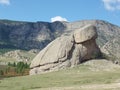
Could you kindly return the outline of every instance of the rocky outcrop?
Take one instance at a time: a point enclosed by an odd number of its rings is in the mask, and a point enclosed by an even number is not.
[[[120,37],[112,39],[104,45],[101,49],[102,52],[106,55],[108,59],[112,60],[114,62],[118,62],[120,65]]]
[[[103,49],[105,48],[103,47],[107,47],[108,49],[102,50],[105,51],[104,53],[108,52],[112,54],[115,58],[115,59],[120,61],[119,54],[120,54],[119,49],[120,51],[120,45],[119,41],[120,37],[120,27],[112,24],[108,22],[100,20],[84,20],[72,22],[55,22],[51,23],[47,22],[26,22],[16,21],[4,20],[0,20],[0,48],[5,49],[11,49],[9,50],[16,49],[23,49],[27,50],[36,49],[40,50],[42,49],[53,40],[59,36],[64,33],[64,34],[68,35],[67,34],[74,32],[74,30],[81,28],[89,24],[90,24],[94,25],[97,29],[98,37],[96,41],[100,48]],[[113,44],[112,43],[112,40],[115,41],[113,40],[118,41]],[[111,43],[110,48],[109,46],[110,42]],[[115,47],[114,50],[112,50],[114,48],[111,47]],[[107,50],[110,49],[112,49],[111,50]],[[112,44],[113,46],[111,46]],[[118,50],[115,50],[116,49]]]
[[[92,25],[96,26],[98,35],[98,37],[96,41],[103,53],[104,53],[108,56],[106,57],[110,57],[109,59],[111,60],[112,57],[112,60],[116,60],[120,62],[120,42],[119,44],[120,38],[120,27],[105,21],[99,20],[83,20],[81,21],[66,23],[65,24],[67,27],[67,32],[76,29],[83,27],[88,24],[92,24]]]
[[[53,41],[49,44],[42,50],[39,53],[33,60],[31,63],[30,67],[31,69],[30,71],[30,75],[36,74],[40,74],[46,72],[62,69],[68,67],[72,67],[76,65],[80,64],[80,63],[85,61],[96,57],[100,52],[100,51],[97,45],[96,44],[95,39],[97,38],[97,34],[96,27],[92,25],[88,25],[84,27],[76,30],[73,32],[67,35],[65,35],[65,34],[58,38]]]

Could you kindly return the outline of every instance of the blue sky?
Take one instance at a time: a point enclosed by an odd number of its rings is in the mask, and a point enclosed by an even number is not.
[[[63,20],[71,22],[80,20],[97,19],[101,20],[105,20],[112,23],[120,26],[120,0],[0,0],[0,19],[6,19],[22,21],[29,21],[33,22],[40,21],[44,21],[51,22],[51,19],[52,17],[52,21],[59,20]],[[54,18],[55,17],[57,18]]]

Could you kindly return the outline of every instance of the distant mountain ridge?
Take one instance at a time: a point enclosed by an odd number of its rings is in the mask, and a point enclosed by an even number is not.
[[[59,21],[51,23],[49,22],[24,22],[16,21],[4,20],[0,20],[0,48],[8,48],[25,49],[29,50],[34,49],[40,49],[40,50],[44,48],[47,44],[64,33],[65,34],[70,34],[68,33],[74,30],[82,27],[88,24],[92,24],[92,25],[96,26],[98,34],[98,36],[97,43],[103,52],[109,55],[111,55],[112,54],[108,54],[107,49],[112,49],[110,48],[114,49],[111,46],[111,44],[114,42],[110,40],[116,40],[116,42],[112,45],[114,45],[117,50],[120,51],[120,45],[119,41],[120,37],[120,27],[112,24],[108,22],[101,20],[85,20],[73,22],[59,22]],[[117,55],[113,55],[119,59],[120,59],[118,56],[120,55],[120,54],[118,51]],[[110,51],[108,52],[114,54],[112,51],[114,50],[108,50]],[[103,48],[104,47],[106,48]]]
[[[36,48],[37,49],[41,49],[56,37],[59,36],[60,32],[61,34],[62,32],[65,28],[65,26],[60,22],[48,23],[50,22],[35,22],[37,23],[29,22],[21,22],[5,20],[1,20],[0,23],[0,45],[3,46],[1,45],[6,45],[10,46],[10,45],[17,48],[24,49],[32,49]]]

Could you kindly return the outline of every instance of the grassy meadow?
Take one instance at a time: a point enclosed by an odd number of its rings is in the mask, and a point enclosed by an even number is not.
[[[113,69],[115,70],[107,70],[92,71],[90,68],[92,67],[89,65],[82,64],[82,65],[77,66],[73,68],[66,69],[58,71],[47,73],[39,75],[23,76],[17,77],[5,78],[1,78],[0,83],[0,90],[120,90],[120,85],[115,85],[120,83],[120,69],[118,68]]]

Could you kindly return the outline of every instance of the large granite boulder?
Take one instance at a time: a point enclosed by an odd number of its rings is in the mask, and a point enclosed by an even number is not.
[[[99,55],[100,51],[95,41],[96,37],[97,39],[97,34],[96,27],[92,25],[88,25],[80,29],[78,29],[71,33],[66,35],[61,35],[63,36],[59,37],[46,46],[43,50],[42,49],[36,57],[35,57],[31,63],[30,68],[31,68],[30,73],[30,75],[39,74],[46,72],[54,71],[57,70],[62,69],[68,67],[72,67],[76,65],[80,64],[80,63],[90,59],[96,58],[97,55]]]

